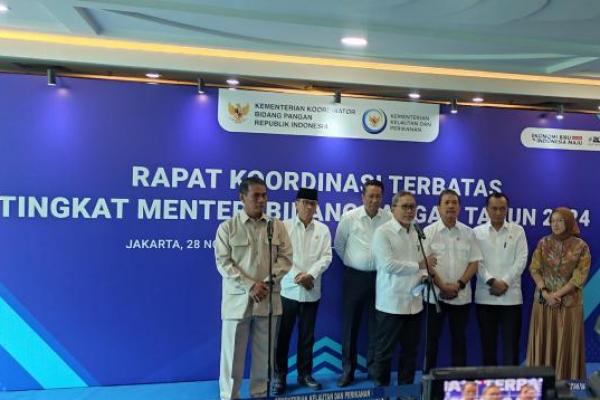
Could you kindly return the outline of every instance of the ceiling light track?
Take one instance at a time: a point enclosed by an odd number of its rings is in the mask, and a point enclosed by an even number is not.
[[[167,79],[153,79],[137,77],[114,75],[103,75],[68,72],[61,72],[61,77],[104,80],[123,82],[148,83],[150,82],[162,84],[198,87],[198,81]],[[458,101],[454,99],[446,100],[426,100],[420,99],[420,102],[428,104],[435,104],[451,106],[454,102],[457,106],[472,106],[537,111],[557,112],[556,106],[535,106],[524,104],[513,104],[486,102],[480,103]],[[309,86],[309,89],[295,89],[276,87],[270,87],[246,85],[247,86],[237,86],[239,89],[279,93],[299,94],[321,96],[335,96],[335,90],[320,89]],[[350,98],[395,101],[406,101],[406,99],[401,97],[381,96],[369,95],[345,92],[344,97]],[[567,110],[563,105],[563,112],[568,112],[584,114],[598,114],[598,109],[590,109],[570,108]],[[204,88],[229,88],[230,86],[224,83],[222,84],[208,83],[204,82]],[[16,73],[15,71],[9,70],[0,70],[0,72],[9,73]],[[50,68],[45,71],[47,76],[49,70],[55,68]],[[20,74],[32,74],[29,72]]]

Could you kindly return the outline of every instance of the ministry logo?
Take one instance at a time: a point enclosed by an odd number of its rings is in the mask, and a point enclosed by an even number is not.
[[[378,134],[382,132],[386,128],[387,124],[387,117],[384,111],[380,109],[371,109],[364,112],[362,119],[362,125],[365,131],[371,134]]]
[[[250,108],[248,103],[244,104],[243,106],[238,103],[236,104],[228,103],[228,111],[231,118],[235,123],[240,123],[244,122],[245,118],[246,118]]]

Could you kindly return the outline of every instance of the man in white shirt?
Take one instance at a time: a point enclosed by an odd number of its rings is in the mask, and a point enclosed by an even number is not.
[[[288,372],[288,353],[291,336],[297,319],[299,324],[297,347],[297,380],[300,385],[318,390],[322,387],[312,376],[313,347],[314,343],[314,331],[318,306],[321,295],[321,277],[332,261],[331,235],[327,226],[313,218],[318,206],[318,190],[302,188],[297,192],[296,203],[297,214],[295,218],[283,221],[291,240],[294,250],[292,269],[286,274],[281,283],[281,294],[283,310],[280,323],[276,351],[274,394],[279,395],[284,394],[286,387],[286,376]]]
[[[268,356],[273,359],[277,319],[282,311],[279,283],[292,266],[292,246],[283,222],[276,220],[272,221],[273,232],[271,243],[273,280],[274,284],[272,296],[273,306],[271,355],[268,355],[269,274],[269,244],[267,231],[268,219],[264,213],[267,200],[267,191],[265,182],[258,177],[248,177],[239,185],[239,193],[244,209],[230,219],[220,224],[217,231],[215,242],[215,257],[217,269],[222,276],[222,301],[221,306],[222,328],[219,387],[221,399],[240,399],[240,388],[243,377],[246,349],[249,337],[252,336],[252,351],[250,381],[250,393],[252,397],[265,397],[267,393],[268,363]]]
[[[391,213],[380,208],[383,195],[383,183],[376,180],[369,180],[363,184],[362,199],[363,205],[343,214],[337,228],[334,243],[334,248],[346,267],[344,271],[343,284],[342,337],[342,366],[343,372],[337,383],[339,387],[344,387],[353,382],[357,363],[357,341],[361,318],[365,308],[368,315],[368,336],[367,369],[370,370],[374,357],[376,324],[375,317],[375,285],[376,273],[371,245],[374,232],[377,228],[391,219]]]
[[[420,293],[413,295],[413,290],[419,286],[426,275],[426,264],[421,252],[417,233],[412,225],[416,210],[416,200],[411,192],[398,192],[392,199],[392,219],[376,230],[373,239],[373,251],[377,270],[376,287],[376,301],[377,337],[374,363],[370,372],[376,386],[386,386],[390,385],[391,361],[398,342],[401,346],[401,353],[398,359],[398,384],[412,384],[414,379],[421,327],[421,312],[423,308],[423,300]],[[428,256],[429,268],[435,267],[437,259],[433,256]]]
[[[465,366],[467,357],[466,350],[466,328],[472,296],[470,281],[477,269],[482,256],[474,235],[472,229],[458,221],[460,210],[460,197],[455,191],[448,189],[441,192],[438,203],[439,220],[424,229],[427,243],[426,247],[428,255],[434,255],[437,259],[437,266],[433,272],[434,288],[440,303],[441,313],[436,313],[433,293],[429,294],[428,303],[429,322],[427,331],[428,341],[426,364],[426,369],[434,368],[437,362],[438,346],[442,331],[444,319],[448,317],[451,339],[451,358],[452,366]]]
[[[522,305],[521,276],[525,268],[528,257],[528,247],[524,229],[519,225],[506,221],[509,203],[507,196],[502,193],[494,192],[487,197],[486,206],[489,221],[473,229],[483,255],[483,259],[479,264],[475,296],[476,310],[481,336],[483,365],[497,365],[497,337],[500,331],[502,337],[503,349],[502,365],[519,365],[519,344],[521,325],[521,309]]]

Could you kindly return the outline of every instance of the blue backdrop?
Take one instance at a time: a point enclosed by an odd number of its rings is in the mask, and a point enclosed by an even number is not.
[[[454,116],[441,109],[439,137],[432,143],[422,143],[224,132],[217,122],[218,93],[214,90],[200,97],[190,87],[166,86],[60,78],[60,88],[47,87],[44,77],[0,74],[0,388],[15,389],[217,379],[220,336],[220,277],[216,270],[210,244],[217,226],[238,196],[230,183],[231,170],[334,172],[349,175],[381,175],[387,186],[385,200],[388,204],[392,195],[390,175],[428,179],[475,179],[468,190],[462,182],[463,207],[477,207],[473,218],[463,209],[462,220],[476,225],[485,197],[474,193],[475,183],[480,179],[489,191],[492,180],[510,197],[515,219],[526,209],[537,214],[534,222],[529,218],[525,226],[531,251],[540,237],[548,233],[544,210],[564,204],[588,215],[580,228],[591,247],[594,265],[586,289],[586,341],[588,361],[600,361],[599,342],[593,330],[600,300],[600,278],[596,277],[599,229],[594,220],[597,202],[594,190],[600,183],[597,167],[600,155],[595,152],[529,149],[520,144],[520,133],[526,127],[556,127],[572,129],[599,130],[600,122],[594,115],[567,114],[563,122],[537,112],[464,107]],[[342,264],[337,257],[324,277],[323,296],[317,323],[316,371],[339,371]],[[138,218],[138,199],[150,202],[155,199],[222,201],[221,218],[215,205],[197,218],[171,219]],[[145,187],[133,185],[133,166],[146,167],[152,174],[159,167],[203,170],[206,185]],[[321,202],[360,204],[360,193],[331,191],[322,193]],[[134,239],[179,240],[181,248],[127,248]],[[525,298],[522,342],[524,355],[532,296],[532,279],[524,273]],[[419,193],[420,223],[428,223],[437,195]],[[475,318],[472,312],[469,333],[473,351],[468,355],[471,366],[479,363],[479,344]],[[282,189],[269,192],[269,199],[278,203],[293,201],[295,191]],[[75,201],[84,202],[77,219],[63,207]],[[223,170],[212,188],[205,169]],[[44,197],[48,197],[48,217],[41,212]],[[115,199],[126,199],[119,217]],[[96,206],[96,218],[86,218],[82,207],[91,215]],[[334,232],[337,223],[334,218],[326,221]],[[106,207],[97,204],[105,198]]]

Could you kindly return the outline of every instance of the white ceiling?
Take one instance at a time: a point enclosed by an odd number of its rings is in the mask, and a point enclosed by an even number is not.
[[[600,76],[600,0],[381,0],[375,1],[353,0],[288,1],[274,0],[231,1],[189,0],[3,0],[12,10],[0,17],[0,27],[47,32],[197,45],[201,46],[326,56],[364,58],[389,62],[546,74]],[[365,50],[346,49],[340,43],[340,38],[347,35],[365,36],[370,42]]]
[[[318,1],[240,0],[219,1],[213,0],[0,0],[11,8],[10,12],[0,15],[0,29],[32,31],[101,38],[109,38],[204,47],[256,51],[283,54],[364,60],[397,64],[421,65],[545,75],[600,78],[600,0],[322,0]],[[367,37],[369,44],[365,49],[349,49],[340,44],[340,38],[347,35]],[[137,66],[125,56],[106,63],[112,65]],[[0,50],[0,56],[19,58],[18,48],[4,53]]]

